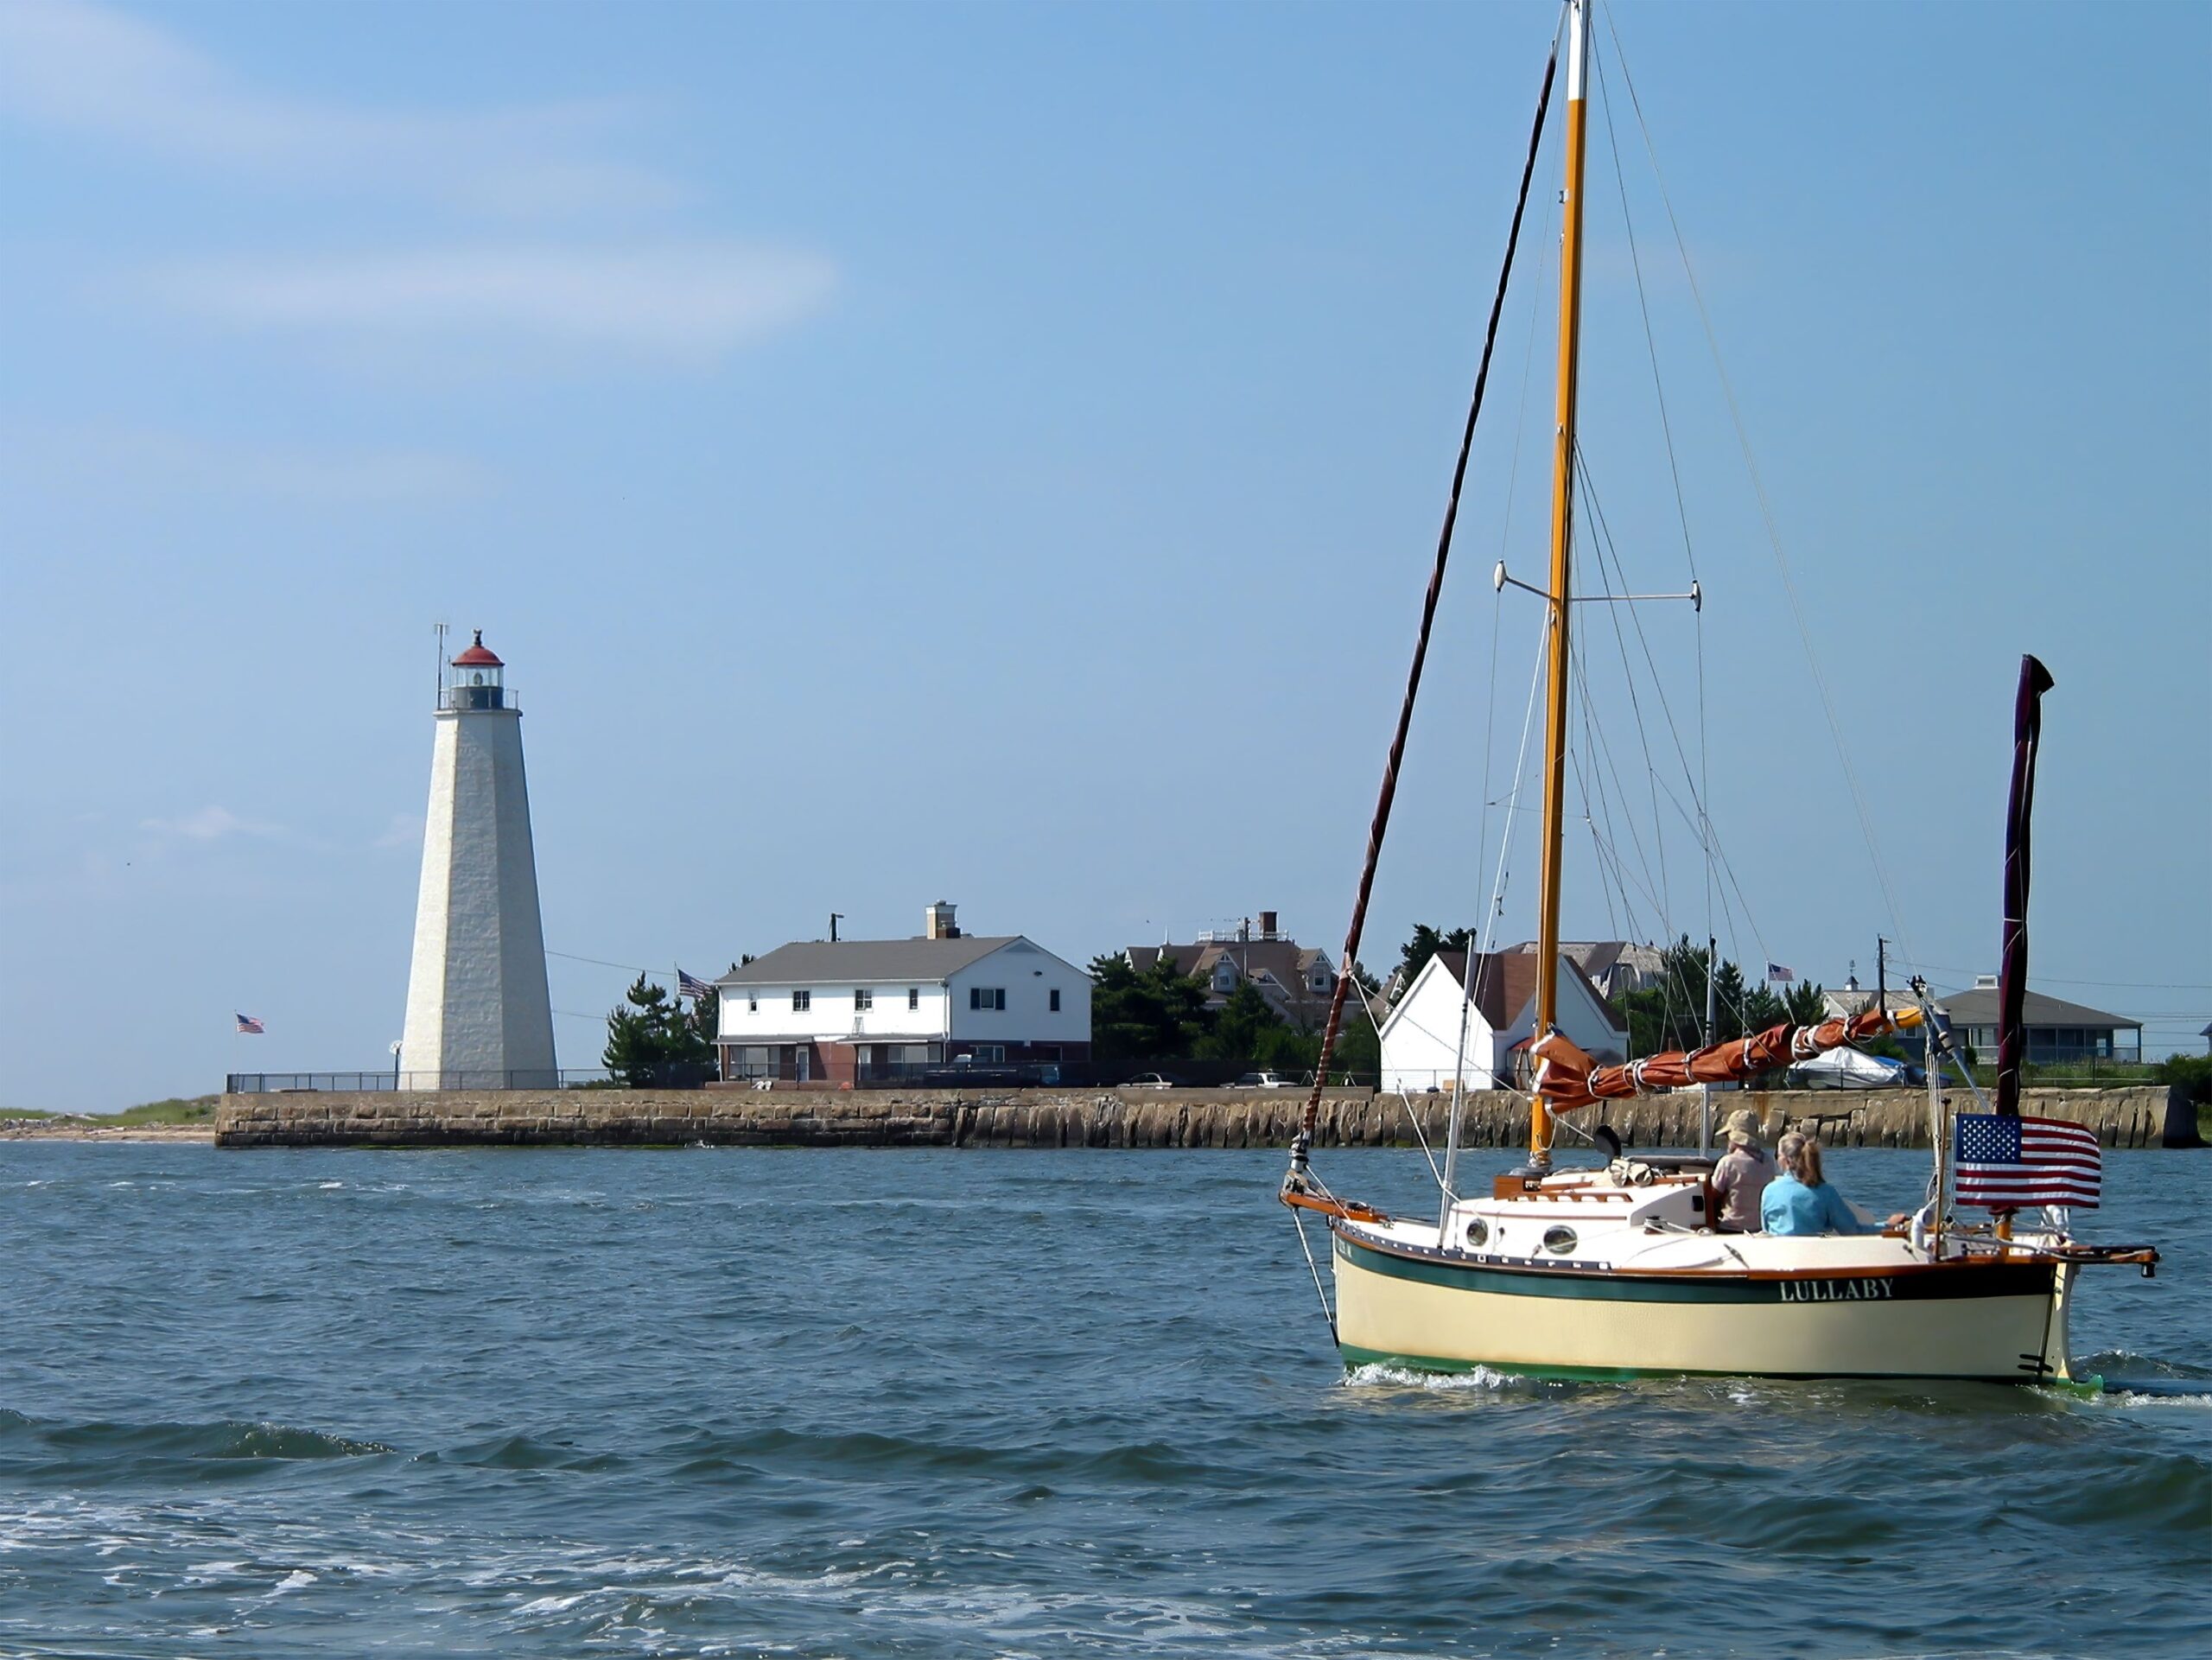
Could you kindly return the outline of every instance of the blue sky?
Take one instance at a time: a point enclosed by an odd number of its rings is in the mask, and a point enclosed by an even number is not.
[[[162,5],[0,0],[0,600],[12,626],[0,678],[0,1104],[97,1109],[215,1086],[228,1066],[376,1068],[400,1028],[429,748],[433,622],[484,628],[521,694],[562,1059],[591,1065],[628,964],[709,970],[794,937],[913,933],[931,899],[1077,959],[1274,908],[1308,943],[1340,941],[1554,11],[1549,5]],[[1624,580],[1656,592],[1700,576],[1707,606],[1581,614],[1592,708],[1568,867],[1571,935],[1705,932],[1706,887],[1681,805],[1702,772],[1732,878],[1715,923],[1729,953],[1835,983],[1888,932],[1942,985],[1994,966],[2010,697],[2021,651],[2051,665],[2032,928],[2043,989],[2146,1020],[2161,1053],[2212,1020],[2212,15],[2201,7],[1623,4],[1599,28],[1583,442]],[[1484,910],[1533,658],[1534,601],[1491,592],[1490,565],[1541,566],[1557,159],[1548,144],[1365,959],[1386,969],[1411,925]],[[1878,880],[1621,74],[1631,73],[1896,897]],[[1527,836],[1510,855],[1500,938],[1533,932]],[[1652,389],[1656,354],[1684,493],[1678,512]]]

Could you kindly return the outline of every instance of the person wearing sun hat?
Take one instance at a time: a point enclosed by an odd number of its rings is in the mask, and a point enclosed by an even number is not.
[[[1753,1232],[1760,1231],[1761,1206],[1764,1190],[1776,1173],[1775,1164],[1760,1142],[1758,1116],[1749,1109],[1738,1109],[1728,1116],[1725,1128],[1729,1149],[1717,1163],[1711,1179],[1716,1229],[1725,1232]]]

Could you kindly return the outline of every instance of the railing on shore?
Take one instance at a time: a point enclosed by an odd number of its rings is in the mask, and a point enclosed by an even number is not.
[[[563,1090],[694,1090],[713,1085],[823,1089],[842,1087],[844,1080],[817,1077],[803,1081],[773,1068],[739,1068],[723,1077],[711,1062],[677,1062],[614,1072],[606,1068],[510,1071],[257,1072],[226,1074],[225,1093],[238,1095],[313,1092],[508,1091]],[[1193,1059],[1175,1060],[1095,1060],[1047,1062],[878,1062],[861,1068],[850,1086],[857,1089],[1065,1088],[1217,1088],[1232,1086],[1259,1071],[1248,1062]],[[1375,1074],[1332,1067],[1332,1085],[1370,1089],[1378,1083]],[[1312,1072],[1271,1073],[1287,1089],[1312,1084]]]
[[[551,1070],[414,1072],[338,1072],[226,1073],[224,1092],[232,1094],[344,1091],[353,1092],[398,1091],[545,1090],[625,1087],[622,1082],[604,1068]],[[687,1085],[672,1083],[652,1087],[698,1087],[696,1080]],[[703,1078],[706,1068],[693,1068]]]

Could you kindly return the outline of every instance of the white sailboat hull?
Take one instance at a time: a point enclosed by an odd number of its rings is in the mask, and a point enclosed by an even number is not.
[[[1450,1371],[1484,1366],[1506,1371],[1600,1377],[1694,1373],[1805,1377],[1843,1377],[1948,1378],[2031,1383],[2067,1377],[2066,1291],[2073,1269],[2047,1262],[1882,1260],[1886,1241],[1808,1240],[1818,1259],[1797,1267],[1745,1268],[1731,1262],[1673,1271],[1594,1264],[1511,1263],[1412,1244],[1348,1223],[1335,1227],[1336,1309],[1340,1346],[1347,1360]]]

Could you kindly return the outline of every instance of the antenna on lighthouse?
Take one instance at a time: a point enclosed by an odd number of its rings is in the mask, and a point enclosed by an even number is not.
[[[446,639],[448,632],[448,625],[442,621],[434,623],[434,633],[435,643],[435,671],[436,684],[433,707],[442,707],[444,702],[447,667]]]

